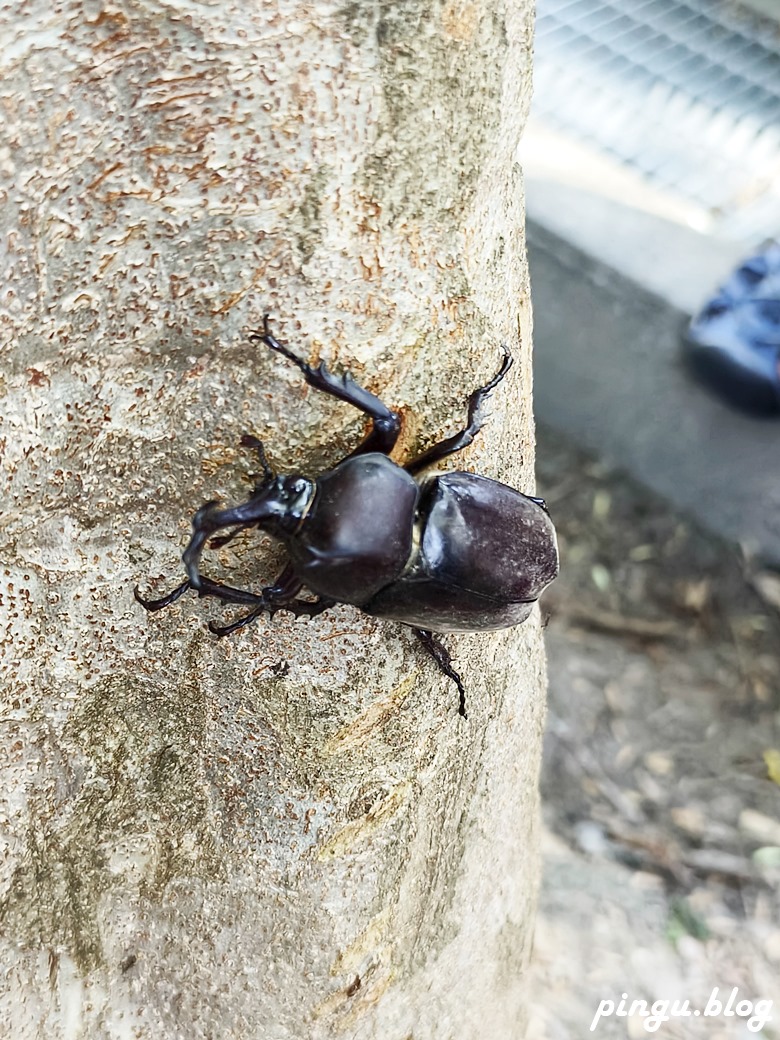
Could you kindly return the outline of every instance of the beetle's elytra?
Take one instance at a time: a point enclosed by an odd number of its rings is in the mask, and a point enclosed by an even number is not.
[[[271,334],[266,314],[263,330],[250,336],[294,363],[313,387],[353,405],[371,418],[373,427],[362,443],[335,467],[313,480],[300,475],[277,476],[268,464],[260,441],[247,434],[241,444],[256,449],[264,474],[246,503],[223,511],[209,501],[193,516],[193,534],[183,556],[188,578],[164,598],[147,600],[135,589],[136,600],[150,612],[169,606],[188,590],[251,608],[245,616],[226,626],[208,625],[217,636],[229,635],[263,614],[286,610],[297,616],[315,616],[338,603],[351,603],[370,615],[409,624],[441,670],[459,686],[459,713],[465,717],[465,689],[447,650],[433,632],[478,631],[510,627],[525,621],[538,597],[559,572],[555,530],[542,499],[527,496],[497,481],[465,472],[423,473],[429,466],[469,445],[481,427],[479,407],[513,364],[507,348],[497,375],[469,396],[467,426],[401,467],[389,458],[400,431],[400,417],[346,374],[337,378],[322,364],[312,368]],[[241,531],[254,526],[284,542],[290,559],[275,582],[256,593],[216,583],[199,572],[203,546],[220,547]],[[313,600],[297,598],[304,587],[318,596]]]

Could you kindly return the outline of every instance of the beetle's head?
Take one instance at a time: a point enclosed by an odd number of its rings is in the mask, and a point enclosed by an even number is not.
[[[299,474],[277,475],[267,460],[262,442],[253,435],[247,434],[241,438],[242,446],[254,449],[257,453],[263,472],[248,503],[242,508],[250,512],[255,511],[257,525],[270,533],[281,536],[294,534],[308,511],[314,496],[315,484]]]
[[[259,528],[274,536],[282,538],[294,535],[308,512],[313,500],[315,491],[315,483],[300,474],[279,475],[269,471],[260,484],[256,485],[252,494],[248,501],[231,512],[236,515],[241,514],[243,523],[254,523]],[[227,512],[221,515],[227,517]]]
[[[275,476],[256,489],[250,501],[262,509],[262,514],[258,518],[258,526],[272,534],[282,537],[291,535],[296,532],[307,513],[313,500],[315,489],[314,482],[298,474]]]
[[[249,500],[241,505],[229,509],[219,510],[216,502],[208,502],[196,512],[193,518],[193,534],[183,556],[192,587],[198,590],[201,586],[198,566],[203,547],[216,532],[228,528],[238,528],[255,526],[282,540],[294,536],[310,508],[315,492],[315,483],[298,474],[280,476],[268,473],[262,483],[257,486]],[[216,539],[217,544],[225,539]]]

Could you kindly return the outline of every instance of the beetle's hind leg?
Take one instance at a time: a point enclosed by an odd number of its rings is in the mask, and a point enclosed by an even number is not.
[[[390,454],[400,433],[401,422],[398,413],[391,410],[377,397],[357,384],[348,373],[338,377],[328,370],[324,362],[315,367],[311,366],[273,336],[270,331],[269,317],[266,313],[262,332],[258,331],[249,336],[250,341],[262,342],[272,350],[281,354],[298,367],[309,385],[327,394],[352,405],[372,419],[372,429],[364,440],[347,458],[371,452]]]
[[[513,363],[513,359],[507,347],[502,344],[503,358],[502,364],[495,376],[485,385],[479,388],[470,395],[468,405],[468,424],[465,428],[436,444],[408,463],[404,468],[413,475],[435,462],[463,449],[470,444],[483,425],[485,420],[480,419],[480,408],[485,399],[490,393],[503,379]]]
[[[461,677],[452,666],[451,655],[444,645],[430,630],[413,629],[419,641],[434,660],[443,674],[455,682],[459,692],[459,703],[458,712],[463,718],[467,718],[465,707],[465,688]]]

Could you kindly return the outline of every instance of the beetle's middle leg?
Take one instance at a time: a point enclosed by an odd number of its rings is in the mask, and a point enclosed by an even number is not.
[[[313,601],[295,599],[275,605],[267,603],[254,609],[248,614],[234,622],[224,626],[218,626],[211,620],[208,626],[210,631],[219,637],[223,637],[231,634],[250,624],[257,618],[266,612],[272,616],[279,610],[289,611],[297,617],[303,616],[314,617],[333,607],[336,601],[321,597]]]
[[[500,369],[487,384],[479,388],[470,395],[468,405],[468,425],[463,429],[439,442],[405,465],[405,469],[411,474],[415,474],[430,465],[468,446],[485,423],[479,415],[481,405],[493,389],[502,381],[512,364],[513,359],[507,347],[502,344],[504,356]]]
[[[289,563],[272,585],[264,587],[259,594],[228,586],[200,574],[200,587],[195,590],[188,578],[170,593],[158,599],[145,599],[135,587],[134,596],[137,602],[150,612],[155,612],[173,604],[190,588],[197,592],[200,598],[212,596],[226,603],[252,606],[250,613],[231,624],[221,627],[209,622],[210,630],[220,636],[227,635],[243,627],[265,612],[272,616],[279,610],[286,610],[297,616],[314,617],[333,606],[336,601],[323,597],[310,601],[296,598],[303,584],[295,575]]]
[[[452,666],[451,655],[445,646],[430,630],[412,629],[420,642],[437,664],[442,673],[455,682],[459,692],[459,705],[458,712],[463,718],[467,717],[465,707],[465,688],[461,677]]]
[[[296,365],[303,374],[306,382],[316,389],[352,405],[372,419],[372,429],[364,440],[346,458],[373,452],[389,454],[395,445],[400,432],[401,422],[399,414],[391,410],[377,397],[357,384],[347,372],[338,377],[329,371],[324,362],[315,367],[311,366],[274,337],[270,332],[269,317],[266,313],[262,332],[255,332],[250,337],[250,341],[261,342],[274,351],[281,354]]]

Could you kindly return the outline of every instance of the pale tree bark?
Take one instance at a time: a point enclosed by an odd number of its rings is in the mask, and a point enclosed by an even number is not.
[[[278,334],[305,355],[348,370],[404,413],[403,451],[419,448],[462,424],[466,394],[494,373],[505,340],[517,363],[491,401],[492,421],[457,464],[532,491],[530,322],[520,175],[514,159],[529,94],[531,4],[465,0],[347,2],[147,0],[19,0],[4,8],[0,32],[2,119],[2,507],[0,523],[3,676],[0,1032],[26,1038],[509,1038],[522,1036],[523,990],[535,899],[537,779],[544,676],[538,616],[516,630],[448,639],[469,691],[469,719],[458,718],[456,691],[421,653],[409,630],[342,606],[310,623],[282,614],[218,643],[204,623],[236,616],[215,603],[187,597],[169,611],[150,617],[133,602],[132,585],[159,593],[182,579],[180,555],[193,510],[208,498],[242,501],[253,464],[237,446],[245,430],[264,438],[276,468],[316,473],[356,444],[363,426],[357,413],[302,386],[298,373],[245,338],[268,309]],[[248,534],[210,560],[211,572],[255,588],[272,577],[280,552]]]

